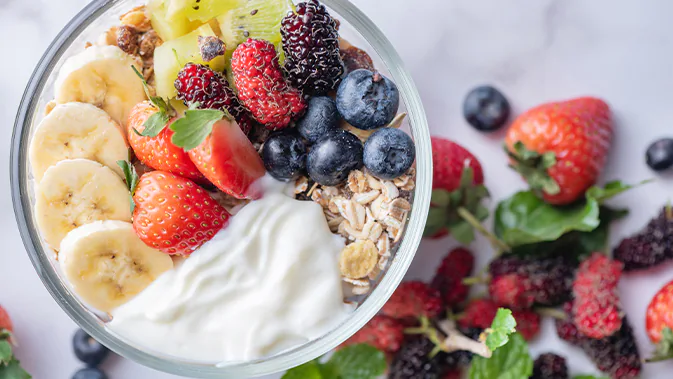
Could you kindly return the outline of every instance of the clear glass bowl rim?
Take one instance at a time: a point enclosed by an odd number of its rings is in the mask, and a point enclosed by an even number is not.
[[[420,97],[410,76],[403,66],[401,59],[386,37],[365,14],[347,0],[321,0],[324,4],[337,13],[338,17],[348,22],[373,48],[387,67],[393,80],[397,85],[407,109],[411,130],[416,146],[416,187],[413,206],[402,243],[388,270],[366,301],[344,323],[320,338],[298,347],[274,356],[220,367],[212,365],[184,361],[147,352],[126,343],[106,330],[102,323],[70,295],[70,291],[62,284],[43,249],[37,229],[33,222],[29,193],[27,151],[29,131],[36,113],[42,91],[56,64],[77,36],[110,8],[126,0],[94,0],[72,19],[51,43],[35,69],[25,90],[17,113],[11,142],[10,179],[14,212],[24,245],[35,269],[51,295],[66,313],[89,334],[120,355],[152,368],[173,374],[198,378],[237,378],[259,376],[282,371],[316,358],[326,353],[352,335],[377,313],[402,280],[419,246],[430,203],[432,180],[432,161],[429,129]]]

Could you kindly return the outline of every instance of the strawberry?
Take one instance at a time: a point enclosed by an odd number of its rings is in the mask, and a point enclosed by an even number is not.
[[[156,133],[145,126],[154,115],[159,114],[160,110],[148,102],[141,102],[131,110],[127,125],[129,142],[137,158],[144,164],[154,169],[165,171],[196,181],[204,181],[203,176],[183,149],[174,145],[171,141],[174,132],[166,127],[172,123],[174,118],[160,126],[161,130]]]
[[[594,185],[605,164],[613,133],[610,109],[604,101],[590,96],[571,100],[544,104],[529,110],[517,118],[508,131],[505,142],[507,151],[511,159],[511,167],[520,172],[531,188],[539,194],[550,204],[561,205],[572,203],[582,197],[588,188]]]
[[[438,316],[443,310],[440,292],[422,282],[418,281],[408,281],[402,283],[395,291],[389,300],[383,307],[381,311],[384,315],[397,319],[403,320],[416,319],[424,316],[430,318]]]
[[[230,119],[223,111],[211,109],[188,109],[183,117],[173,122],[170,128],[175,133],[172,138],[172,143],[187,151],[191,160],[205,177],[223,192],[240,199],[251,198],[258,198],[261,194],[252,184],[265,174],[265,168],[261,158],[251,143],[234,120]]]
[[[133,196],[135,207],[133,215],[133,227],[140,239],[148,245],[169,254],[177,254],[188,255],[208,241],[221,229],[226,225],[230,216],[228,212],[205,192],[201,187],[189,180],[164,171],[153,171],[143,175],[137,183]]]
[[[673,280],[659,290],[651,301],[647,309],[646,318],[646,328],[648,336],[653,343],[659,343],[662,339],[662,331],[666,328],[673,329]]]
[[[13,332],[13,324],[9,315],[7,311],[1,306],[0,307],[0,334],[4,331],[11,333]]]
[[[361,329],[340,346],[347,346],[355,344],[366,343],[378,349],[387,353],[395,353],[401,348],[404,341],[404,325],[396,319],[382,315],[378,315],[373,318]]]
[[[462,243],[467,244],[473,240],[474,234],[469,222],[459,214],[459,210],[470,215],[479,221],[483,221],[488,215],[487,209],[481,204],[481,200],[489,195],[483,184],[484,180],[483,171],[480,163],[476,157],[466,149],[454,142],[436,137],[431,138],[433,154],[433,190],[431,207],[424,235],[436,238],[446,235],[450,231],[453,236]]]

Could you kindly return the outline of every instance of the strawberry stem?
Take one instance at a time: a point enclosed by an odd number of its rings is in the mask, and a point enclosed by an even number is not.
[[[549,174],[547,170],[557,164],[556,155],[552,152],[538,153],[537,151],[529,150],[520,140],[513,144],[513,151],[506,146],[505,149],[511,160],[510,167],[521,174],[528,183],[532,190],[539,194],[555,195],[561,192],[560,186]]]
[[[473,216],[467,209],[463,207],[459,207],[457,210],[458,215],[475,229],[481,233],[485,238],[487,238],[495,250],[495,255],[498,256],[504,252],[508,252],[512,249],[506,244],[489,231],[480,223],[478,219]]]
[[[479,276],[467,277],[462,280],[462,284],[470,286],[480,284],[487,284],[491,281],[490,275],[487,275],[483,276]]]
[[[555,319],[561,320],[565,320],[569,319],[567,313],[561,310],[553,308],[539,307],[534,309],[536,313],[541,314],[539,315],[551,317]]]

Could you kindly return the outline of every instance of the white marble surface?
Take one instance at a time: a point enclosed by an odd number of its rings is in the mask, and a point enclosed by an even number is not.
[[[433,134],[449,137],[464,143],[484,161],[488,186],[497,200],[523,185],[516,175],[505,168],[505,158],[499,147],[502,134],[484,136],[470,129],[462,119],[460,107],[463,96],[473,85],[494,83],[506,93],[517,112],[544,101],[586,94],[602,96],[612,105],[617,119],[617,135],[606,178],[620,178],[633,181],[652,176],[644,164],[643,151],[652,138],[673,133],[673,29],[670,24],[673,2],[666,0],[425,0],[354,0],[384,31],[402,55],[418,86],[424,101]],[[78,366],[70,347],[70,337],[76,326],[61,310],[43,287],[26,256],[14,221],[8,183],[1,189],[0,204],[5,211],[0,218],[0,237],[5,247],[0,260],[0,302],[13,314],[20,343],[17,354],[36,379],[68,379]],[[87,0],[0,0],[0,50],[5,54],[0,72],[0,120],[3,124],[1,139],[9,141],[15,111],[26,82],[43,51],[62,26],[85,4]],[[635,326],[641,351],[647,354],[651,347],[645,335],[643,324],[645,307],[658,288],[673,277],[673,267],[668,266],[652,274],[631,276],[622,281],[621,287],[626,312]],[[620,197],[617,203],[631,206],[632,215],[613,229],[613,242],[639,227],[670,197],[671,177]],[[409,275],[413,278],[428,278],[441,256],[453,243],[449,240],[424,242]],[[592,372],[592,366],[584,356],[557,341],[550,325],[545,325],[543,337],[534,347],[535,351],[557,350],[569,355],[573,373]],[[144,368],[129,361],[115,357],[104,365],[111,379],[133,378],[162,379],[175,377]],[[669,379],[673,363],[661,363],[646,367],[642,377],[649,379]],[[484,263],[489,253],[485,243],[479,241],[474,247]],[[0,170],[8,179],[8,153],[4,153]]]

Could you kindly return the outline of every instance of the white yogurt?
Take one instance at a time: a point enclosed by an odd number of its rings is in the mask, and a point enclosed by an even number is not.
[[[231,220],[228,226],[176,268],[164,274],[136,297],[112,312],[113,320],[108,324],[111,330],[131,341],[157,351],[186,359],[211,362],[243,361],[271,355],[319,337],[343,320],[350,310],[344,303],[337,259],[345,241],[331,233],[320,206],[312,201],[299,201],[278,193],[272,193],[245,206]]]

